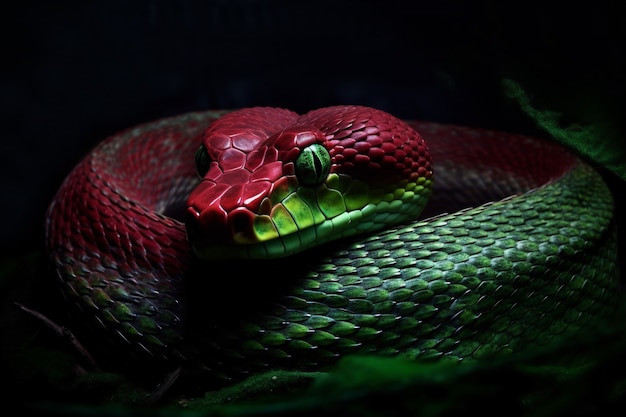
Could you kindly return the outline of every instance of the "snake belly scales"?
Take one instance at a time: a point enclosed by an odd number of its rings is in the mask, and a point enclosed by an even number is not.
[[[592,326],[614,308],[618,285],[615,215],[611,193],[596,170],[555,143],[521,135],[420,121],[401,121],[379,110],[357,106],[334,106],[301,115],[274,108],[194,112],[147,123],[116,134],[99,144],[69,174],[51,203],[46,216],[46,248],[69,308],[105,348],[112,362],[145,363],[156,369],[170,369],[181,364],[200,370],[221,385],[268,369],[319,370],[350,353],[390,354],[410,359],[466,361],[496,357],[543,345]],[[410,179],[391,178],[398,183],[369,190],[362,180],[352,183],[339,165],[351,161],[356,173],[382,184],[383,174],[365,173],[366,167],[380,168],[392,155],[396,160],[386,164],[404,171],[415,168]],[[385,214],[365,215],[371,205],[362,195],[378,200],[380,208],[399,206],[395,198],[415,201],[418,207],[388,217],[398,225],[384,226]],[[307,249],[299,252],[291,238],[302,231],[276,232],[282,220],[289,230],[313,223],[318,225]],[[210,196],[208,215],[202,220],[202,188],[219,190],[221,177],[228,185]],[[344,231],[342,240],[324,238],[330,222],[323,215],[336,216],[335,227]],[[360,216],[379,230],[348,236],[359,227]],[[407,148],[406,137],[414,132],[426,142]],[[205,227],[214,237],[186,230],[186,223]],[[284,195],[298,191],[301,205],[287,204]],[[292,220],[303,206],[312,210],[305,221]],[[281,240],[278,246],[253,245],[255,240]],[[421,211],[432,188],[432,197],[419,218],[406,218]],[[198,170],[212,178],[210,187],[198,177]],[[194,251],[187,236],[205,244]],[[336,213],[338,206],[352,214],[347,218]],[[227,175],[245,165],[248,173]],[[202,145],[209,133],[214,137],[212,145]],[[268,227],[267,220],[275,216],[279,225]],[[263,211],[263,222],[249,212]],[[304,169],[293,161],[302,154]],[[252,176],[264,184],[250,187]],[[256,253],[256,259],[243,259],[248,252]],[[332,196],[327,206],[319,200]],[[275,149],[286,142],[288,150]],[[387,147],[402,140],[395,150]],[[239,215],[223,215],[228,209]]]

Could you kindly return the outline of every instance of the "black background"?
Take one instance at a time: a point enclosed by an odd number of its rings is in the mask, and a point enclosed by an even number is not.
[[[2,268],[13,258],[31,260],[28,254],[43,247],[44,212],[64,177],[94,145],[111,134],[136,124],[189,111],[262,105],[287,107],[299,112],[334,104],[361,104],[377,107],[404,118],[428,120],[546,136],[502,90],[502,80],[509,77],[524,86],[536,108],[561,111],[565,123],[600,124],[612,133],[611,143],[624,137],[625,56],[626,18],[617,2],[478,1],[320,0],[315,2],[291,0],[173,0],[41,1],[25,0],[3,4],[0,14],[0,172],[2,196],[0,207],[0,247]],[[21,283],[0,281],[3,303],[0,318],[4,342],[9,341],[19,354],[21,324],[29,318],[15,313],[13,294],[31,294],[20,287],[35,285],[37,272],[22,276],[17,269]],[[21,362],[9,367],[13,360],[2,345],[2,369],[9,386],[7,404],[18,404],[16,394],[31,400],[52,395],[44,378],[32,378]],[[583,387],[588,398],[607,385],[595,384],[600,378]],[[32,328],[23,330],[30,341]],[[5,368],[17,369],[17,373],[6,372]]]
[[[0,82],[2,145],[0,156],[2,203],[0,207],[2,253],[26,251],[41,242],[44,211],[64,176],[94,144],[116,131],[157,118],[194,110],[268,105],[287,107],[300,112],[327,105],[352,103],[378,107],[404,118],[430,120],[535,134],[540,131],[501,90],[501,79],[511,77],[528,90],[535,106],[563,112],[565,121],[621,124],[624,92],[624,14],[609,2],[552,2],[441,1],[437,2],[328,0],[310,1],[269,0],[167,1],[109,1],[22,1],[3,5],[1,32],[2,58]]]

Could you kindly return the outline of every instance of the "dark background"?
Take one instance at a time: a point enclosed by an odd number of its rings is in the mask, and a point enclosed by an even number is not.
[[[507,76],[517,81],[529,92],[535,106],[563,112],[565,121],[610,124],[622,129],[625,64],[622,39],[626,32],[623,12],[606,2],[562,3],[568,6],[551,5],[547,2],[443,1],[303,1],[276,0],[168,1],[108,1],[25,1],[3,4],[1,27],[2,57],[0,85],[2,205],[1,249],[4,254],[19,253],[39,245],[45,209],[65,175],[94,144],[117,131],[145,121],[193,110],[269,105],[287,107],[300,112],[327,105],[352,103],[378,107],[402,117],[438,121],[534,134],[541,132],[510,98],[503,94],[500,81]]]
[[[623,141],[626,62],[623,39],[626,35],[626,18],[617,1],[566,2],[342,0],[224,0],[216,1],[172,0],[42,1],[4,2],[0,16],[0,171],[2,198],[0,206],[0,293],[0,312],[2,373],[9,386],[6,404],[17,404],[16,394],[30,400],[55,396],[50,383],[14,359],[41,326],[16,312],[13,300],[28,299],[30,286],[36,285],[39,269],[16,268],[14,273],[3,275],[13,258],[34,262],[29,254],[42,248],[44,212],[66,174],[99,140],[136,124],[189,111],[262,105],[287,107],[300,112],[327,105],[355,103],[377,107],[404,118],[428,120],[547,136],[502,90],[502,80],[509,77],[523,85],[537,108],[562,112],[562,123],[599,124],[609,136],[598,139],[597,148],[610,150]],[[588,388],[583,399],[606,387],[600,375],[571,395]],[[615,366],[609,357],[602,371],[617,373],[623,356],[620,349]],[[26,350],[28,365],[32,351]],[[623,189],[626,182],[615,181]],[[507,383],[525,384],[515,379]]]

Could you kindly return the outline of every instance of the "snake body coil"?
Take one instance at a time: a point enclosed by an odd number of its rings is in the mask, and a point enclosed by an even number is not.
[[[124,131],[100,143],[67,177],[50,206],[46,218],[46,245],[64,294],[102,341],[111,342],[111,357],[130,357],[166,368],[192,362],[217,381],[225,382],[268,369],[317,369],[348,353],[373,353],[413,358],[480,359],[547,344],[559,337],[589,327],[613,308],[618,280],[615,225],[612,196],[601,178],[591,167],[553,143],[524,136],[420,122],[409,123],[423,136],[431,151],[435,175],[433,197],[421,218],[371,234],[332,242],[285,258],[222,262],[200,261],[194,256],[184,223],[187,198],[199,182],[193,162],[203,132],[226,112],[200,112],[165,119]]]

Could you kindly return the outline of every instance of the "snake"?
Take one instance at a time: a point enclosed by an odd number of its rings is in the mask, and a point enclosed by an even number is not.
[[[336,105],[301,114],[282,108],[265,107],[191,112],[141,124],[108,137],[92,149],[68,174],[50,203],[45,218],[46,253],[64,301],[63,308],[106,362],[128,371],[144,366],[152,370],[193,369],[219,387],[270,370],[325,370],[347,355],[364,354],[399,357],[409,360],[468,362],[502,357],[542,347],[594,327],[615,309],[619,283],[616,224],[613,196],[599,172],[579,156],[551,140],[521,134],[417,120],[403,120],[379,109],[356,105]]]

